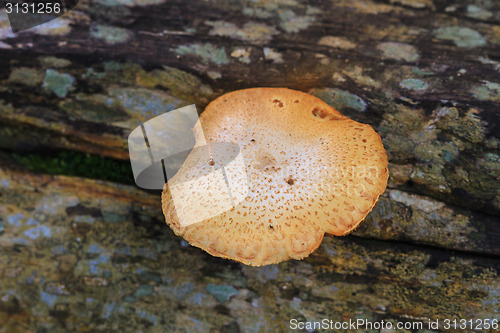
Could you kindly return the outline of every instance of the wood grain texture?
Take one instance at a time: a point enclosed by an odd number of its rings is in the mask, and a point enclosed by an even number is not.
[[[288,331],[288,319],[295,317],[305,320],[355,318],[422,321],[458,317],[470,319],[498,317],[498,271],[500,207],[500,113],[500,6],[496,1],[398,0],[306,0],[240,1],[82,0],[73,11],[51,24],[15,34],[10,31],[4,10],[0,11],[0,149],[8,155],[73,150],[127,161],[127,136],[137,125],[166,111],[194,103],[200,112],[214,98],[232,90],[253,87],[286,87],[311,93],[354,120],[372,125],[380,135],[389,156],[390,185],[371,214],[354,234],[346,238],[325,238],[317,254],[301,262],[293,261],[262,269],[245,267],[209,256],[181,242],[162,224],[159,194],[148,194],[114,183],[21,171],[21,166],[3,161],[0,170],[0,319],[10,331],[63,330],[102,331],[121,329],[184,331]]]

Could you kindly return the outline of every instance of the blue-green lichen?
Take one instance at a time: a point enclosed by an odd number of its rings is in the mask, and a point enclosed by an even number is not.
[[[228,58],[224,47],[219,48],[213,45],[208,43],[202,44],[196,44],[183,45],[179,46],[172,51],[180,55],[194,55],[200,57],[205,64],[211,62],[217,65],[227,64],[231,62]]]
[[[427,76],[434,75],[435,73],[431,71],[423,70],[417,67],[413,67],[412,69],[412,73],[423,76]]]
[[[486,40],[480,33],[475,30],[466,27],[456,26],[451,26],[447,27],[443,27],[439,28],[434,31],[434,35],[439,39],[444,40],[449,40],[454,42],[456,46],[461,47],[480,47],[486,45]]]
[[[46,90],[51,91],[59,97],[61,98],[65,97],[70,90],[72,90],[75,79],[71,75],[64,73],[60,73],[52,69],[47,69],[43,82],[43,86]]]
[[[311,91],[311,94],[321,99],[331,106],[338,110],[353,109],[360,112],[364,112],[366,110],[367,106],[366,102],[358,96],[349,92],[335,88],[327,88],[323,89],[315,89]]]
[[[427,83],[419,79],[412,78],[408,78],[400,82],[400,86],[405,89],[412,90],[426,90],[429,86]]]
[[[239,291],[232,286],[230,285],[226,285],[224,284],[220,285],[210,284],[212,283],[208,284],[206,288],[207,292],[214,296],[219,302],[223,303],[229,301],[230,298],[239,294]]]
[[[101,40],[108,44],[115,44],[122,43],[127,41],[131,38],[132,34],[131,32],[125,29],[117,27],[108,26],[106,25],[97,24],[92,26],[90,33],[91,37]]]

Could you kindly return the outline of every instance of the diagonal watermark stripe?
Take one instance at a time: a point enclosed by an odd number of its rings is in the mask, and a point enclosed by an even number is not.
[[[18,32],[29,29],[49,22],[65,14],[74,8],[78,4],[79,0],[2,0],[13,32]]]
[[[163,189],[166,182],[171,194],[176,213],[182,226],[198,223],[232,209],[242,201],[248,194],[248,184],[245,164],[240,148],[237,144],[228,142],[213,142],[208,145],[202,132],[195,141],[193,130],[194,126],[202,130],[195,105],[190,105],[158,116],[142,124],[132,131],[128,139],[130,158],[135,181],[138,186],[147,189]],[[173,178],[179,170],[182,170],[178,176]]]

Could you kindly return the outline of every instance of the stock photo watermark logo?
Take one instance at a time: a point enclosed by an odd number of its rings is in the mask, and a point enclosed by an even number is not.
[[[132,131],[128,139],[130,159],[136,185],[142,188],[159,190],[167,186],[171,194],[176,213],[182,227],[200,222],[223,213],[234,208],[247,196],[249,188],[247,180],[245,164],[240,148],[237,144],[226,142],[215,142],[208,144],[203,134],[195,105],[179,108],[149,120]],[[200,131],[196,140],[192,131],[196,125]],[[174,177],[180,170],[184,171],[180,176]],[[190,163],[185,163],[188,158]]]
[[[13,32],[18,32],[32,28],[49,22],[65,14],[74,8],[78,4],[79,0],[2,0]]]
[[[275,179],[280,179],[288,182],[289,185],[293,185],[293,189],[279,193],[285,198],[290,200],[294,198],[302,198],[308,200],[323,196],[329,196],[333,194],[346,196],[365,197],[370,197],[371,189],[377,179],[379,179],[381,171],[376,165],[363,165],[359,166],[351,165],[339,165],[335,167],[318,166],[314,163],[310,161],[305,161],[300,164],[291,166],[266,167],[262,167],[261,163],[255,161],[249,164],[252,169],[262,169],[261,177],[265,177],[270,184]],[[295,181],[294,178],[299,178],[306,179],[309,181]]]

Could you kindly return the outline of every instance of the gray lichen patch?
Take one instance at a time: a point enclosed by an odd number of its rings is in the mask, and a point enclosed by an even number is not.
[[[71,61],[68,60],[63,58],[59,58],[54,56],[42,56],[44,57],[39,57],[38,60],[42,67],[49,68],[54,68],[58,69],[67,67],[71,65]]]
[[[172,51],[180,55],[194,55],[200,57],[205,64],[207,64],[211,62],[217,65],[227,64],[231,62],[230,61],[227,56],[225,49],[225,47],[217,47],[212,44],[207,43],[203,44],[196,44],[183,45],[179,46]]]
[[[235,48],[231,53],[231,57],[237,58],[240,62],[248,64],[251,62],[250,56],[251,52],[251,49],[239,48]]]
[[[381,51],[384,57],[389,59],[402,60],[409,62],[413,62],[419,60],[419,54],[416,48],[412,45],[403,43],[389,42],[385,42],[377,45],[377,50]]]
[[[282,54],[275,49],[266,47],[264,49],[263,47],[263,52],[265,60],[269,60],[276,64],[280,64],[284,63],[283,56]]]
[[[352,49],[356,47],[356,44],[343,37],[333,36],[323,36],[318,42],[319,45],[329,46],[331,47],[343,49],[347,50]]]
[[[281,29],[288,33],[296,33],[308,28],[316,19],[317,15],[321,13],[321,9],[292,0],[280,0],[276,1],[254,1],[242,8],[242,14],[268,20],[274,18],[279,21],[279,25]]]
[[[490,19],[493,15],[493,13],[487,9],[481,7],[474,4],[468,4],[466,10],[468,18],[469,17],[477,19],[486,20]]]
[[[359,66],[355,65],[356,66],[347,66],[345,70],[344,69],[342,73],[344,74],[361,85],[368,87],[376,88],[378,89],[382,86],[382,82],[377,81],[370,76],[365,73],[365,72],[369,73],[369,70],[363,70],[363,68]],[[341,81],[343,79],[337,76],[339,75],[336,73],[338,75],[333,77],[333,78]]]
[[[44,76],[44,72],[38,69],[25,67],[20,67],[18,68],[14,68],[11,73],[8,80],[13,83],[18,83],[32,87],[38,86],[42,83]]]
[[[66,73],[60,73],[52,69],[47,69],[43,81],[43,87],[47,90],[52,92],[61,98],[65,97],[69,91],[73,90],[73,85],[75,81],[74,77]]]
[[[258,43],[264,43],[272,39],[275,34],[276,36],[279,32],[273,27],[262,23],[254,22],[247,22],[240,28],[235,24],[229,22],[221,21],[216,21],[212,22],[208,21],[204,23],[212,27],[209,33],[211,35],[224,36],[228,37],[232,37],[243,40]]]
[[[484,64],[491,65],[493,69],[500,72],[500,62],[492,60],[487,57],[480,57],[477,59],[480,63]]]
[[[90,32],[90,36],[97,39],[101,40],[108,44],[117,44],[126,42],[132,37],[132,33],[128,30],[122,28],[110,26],[100,24],[92,25]]]
[[[478,31],[471,29],[467,27],[455,26],[451,26],[447,27],[442,27],[434,30],[434,35],[439,39],[444,40],[448,40],[454,42],[456,46],[461,47],[467,48],[480,47],[486,45],[486,40]]]
[[[265,9],[264,8],[252,7],[245,7],[241,10],[244,15],[256,17],[263,19],[267,19],[271,17],[272,17],[273,14]]]
[[[489,100],[495,102],[500,102],[500,84],[495,82],[485,81],[481,85],[475,86],[471,89],[471,91],[474,97],[480,100]]]
[[[320,11],[316,8],[308,6],[305,15],[298,15],[291,9],[286,9],[278,11],[278,14],[281,21],[280,27],[289,33],[296,33],[309,27],[316,19],[315,14],[318,14]]]

